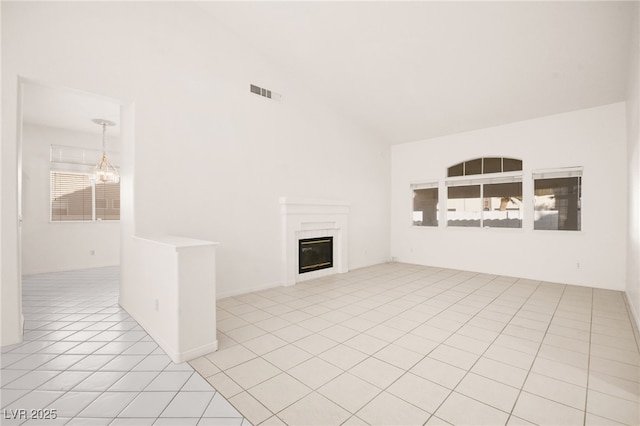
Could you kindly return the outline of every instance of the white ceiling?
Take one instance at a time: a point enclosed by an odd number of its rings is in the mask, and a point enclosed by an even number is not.
[[[196,3],[218,22],[243,38],[289,75],[294,75],[307,84],[313,96],[322,97],[341,114],[366,127],[391,143],[400,143],[497,125],[625,100],[633,2],[274,2],[257,2],[202,2]],[[90,120],[101,117],[119,122],[119,105],[106,99],[76,91],[27,83],[24,101],[24,120],[29,122],[96,133],[102,130]],[[120,133],[118,126],[109,131],[114,135]],[[280,88],[266,86],[278,93]]]
[[[200,6],[217,20],[251,44],[285,72],[295,75],[308,83],[313,94],[323,96],[341,113],[362,124],[392,143],[399,143],[481,128],[625,100],[629,50],[632,2],[390,2],[200,2]],[[268,87],[278,93],[279,87]]]
[[[102,127],[91,121],[96,118],[105,119],[115,122],[116,125],[107,129],[108,134],[114,136],[119,135],[120,107],[118,103],[109,100],[98,96],[70,89],[49,86],[28,82],[23,85],[23,123],[36,124],[90,133],[102,134]]]

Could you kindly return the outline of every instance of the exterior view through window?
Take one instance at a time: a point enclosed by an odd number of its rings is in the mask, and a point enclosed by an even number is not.
[[[487,157],[474,159],[460,163],[448,168],[447,226],[462,227],[483,227],[522,228],[522,160],[498,157]],[[466,175],[471,178],[465,179]]]
[[[536,178],[534,173],[534,230],[556,230],[581,231],[581,199],[582,177],[578,176],[547,178]]]
[[[446,189],[446,225],[452,227],[499,228],[523,228],[523,160],[503,157],[483,157],[462,162],[447,168]],[[532,175],[534,187],[534,230],[581,231],[582,195],[582,166],[557,169],[533,171]],[[411,185],[412,193],[412,226],[436,227],[439,225],[439,201],[438,182],[433,181]]]
[[[413,226],[438,226],[438,215],[439,211],[438,206],[438,190],[437,183],[432,184],[412,185],[413,193]]]

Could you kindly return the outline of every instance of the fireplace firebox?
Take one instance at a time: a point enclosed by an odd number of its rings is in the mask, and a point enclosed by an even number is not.
[[[302,239],[299,240],[299,274],[333,267],[333,236],[325,237]]]

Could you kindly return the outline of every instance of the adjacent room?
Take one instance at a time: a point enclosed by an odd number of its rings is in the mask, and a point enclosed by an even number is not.
[[[640,425],[640,5],[637,1],[549,2],[37,2],[3,1],[0,8],[2,38],[1,307],[2,424],[181,425]]]

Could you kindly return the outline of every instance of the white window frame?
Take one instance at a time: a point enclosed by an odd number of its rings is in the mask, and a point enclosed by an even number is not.
[[[505,172],[497,173],[450,177],[445,180],[445,186],[447,189],[447,207],[448,205],[448,188],[459,186],[471,186],[480,185],[480,201],[484,200],[484,184],[490,184],[513,183],[519,183],[523,184],[523,171],[515,171],[513,172]],[[480,226],[453,226],[449,225],[449,216],[448,207],[444,209],[445,215],[444,223],[447,228],[485,229],[516,230],[524,230],[524,217],[521,220],[521,226],[517,228],[497,227],[484,226],[484,206],[480,207]],[[524,206],[521,211],[524,215]],[[524,194],[524,186],[523,191]]]

